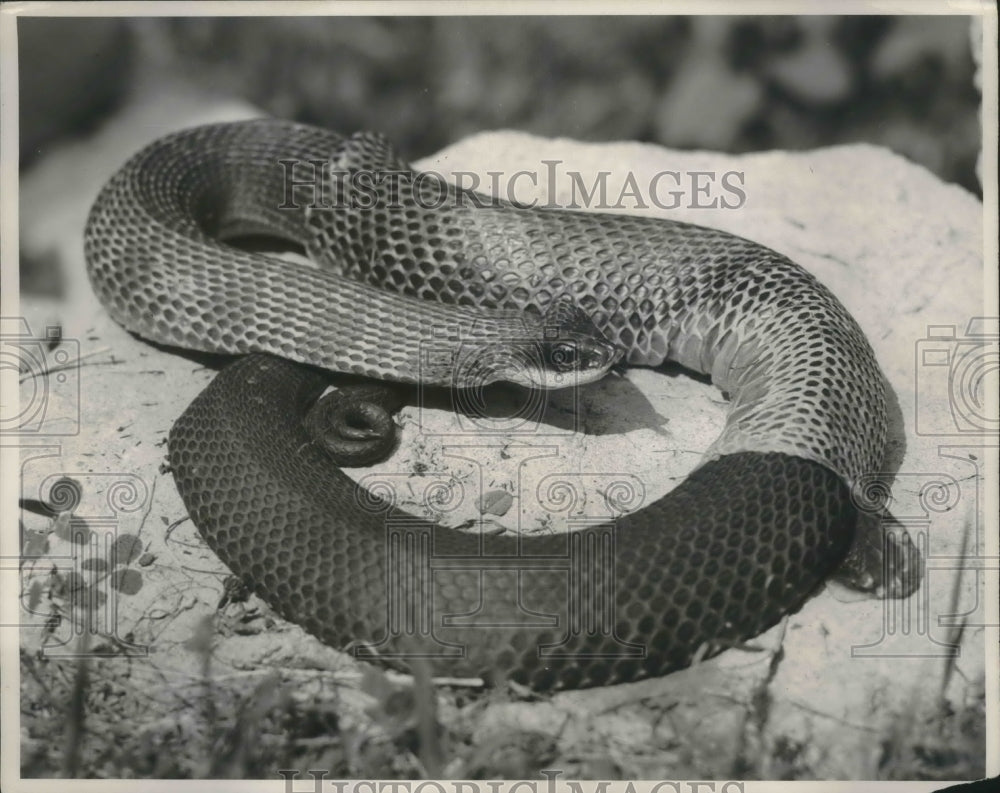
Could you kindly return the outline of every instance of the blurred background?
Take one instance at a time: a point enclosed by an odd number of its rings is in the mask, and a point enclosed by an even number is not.
[[[28,165],[61,139],[85,131],[136,90],[136,74],[169,73],[221,97],[246,99],[272,114],[342,130],[373,129],[383,131],[412,160],[479,130],[506,128],[593,141],[633,139],[678,147],[740,152],[768,149],[799,149],[863,141],[887,147],[981,196],[975,169],[980,140],[969,18],[956,16],[538,17],[79,19],[19,19],[22,165]]]
[[[888,148],[981,197],[976,165],[981,143],[976,74],[970,16],[647,16],[557,17],[18,18],[22,186],[21,293],[57,297],[67,292],[67,269],[52,250],[54,235],[79,246],[75,226],[58,227],[57,202],[82,207],[107,173],[71,172],[81,160],[107,172],[118,163],[96,159],[83,147],[70,164],[59,156],[74,139],[84,140],[120,107],[147,108],[169,119],[192,91],[201,106],[220,107],[242,100],[269,114],[349,132],[381,130],[411,162],[477,131],[508,128],[587,141],[633,140],[735,153],[774,149],[797,150],[863,141]],[[133,144],[136,148],[158,133],[153,128]],[[47,170],[40,189],[32,190],[32,179]]]

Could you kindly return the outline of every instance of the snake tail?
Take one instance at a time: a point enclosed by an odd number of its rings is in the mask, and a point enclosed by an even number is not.
[[[851,541],[857,514],[843,481],[823,465],[784,454],[738,453],[702,466],[662,499],[615,521],[565,534],[523,537],[487,536],[444,528],[393,507],[391,499],[364,490],[334,465],[305,429],[301,419],[327,382],[324,375],[271,356],[245,356],[219,373],[171,429],[168,446],[171,469],[192,519],[221,559],[275,610],[334,647],[353,647],[357,657],[406,668],[407,658],[425,657],[435,674],[481,677],[494,683],[509,679],[541,691],[604,685],[662,675],[683,667],[707,647],[720,649],[758,634],[798,607],[842,558]]]

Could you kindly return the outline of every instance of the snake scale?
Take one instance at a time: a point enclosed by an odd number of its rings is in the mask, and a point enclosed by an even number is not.
[[[288,202],[286,162],[321,162],[346,173],[412,173],[378,134],[343,135],[289,122],[262,119],[192,129],[161,138],[133,157],[103,188],[90,214],[84,240],[89,274],[98,297],[118,322],[140,335],[172,345],[243,354],[201,393],[169,432],[169,461],[188,512],[210,546],[237,575],[281,614],[332,645],[392,664],[425,657],[434,673],[510,679],[540,690],[595,686],[658,676],[688,665],[700,655],[753,637],[796,609],[845,556],[860,519],[849,489],[882,463],[887,425],[884,381],[864,333],[832,293],[791,260],[756,243],[710,228],[645,216],[517,207],[497,200],[471,203],[439,178],[409,179],[372,186],[373,203],[351,201],[349,179],[336,182],[331,210],[305,200],[309,185],[294,187],[300,200]],[[417,379],[406,355],[397,351],[444,317],[469,334],[478,322],[498,323],[489,333],[526,332],[522,323],[570,300],[632,364],[654,366],[670,360],[709,377],[731,400],[725,428],[687,480],[660,499],[612,522],[558,535],[493,536],[447,529],[404,512],[376,495],[362,495],[303,428],[303,416],[327,384],[323,372],[300,363],[399,380]],[[228,246],[220,238],[233,233],[266,233],[298,243],[321,268],[298,267]],[[583,330],[574,339],[584,352],[572,365],[603,373],[614,357]],[[450,201],[433,203],[429,191],[444,191]]]

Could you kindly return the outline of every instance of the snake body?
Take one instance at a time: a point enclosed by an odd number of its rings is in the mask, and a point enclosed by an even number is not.
[[[287,174],[275,160],[328,162],[337,170],[411,173],[379,135],[347,136],[286,122],[259,120],[193,129],[153,142],[112,178],[95,203],[85,232],[88,269],[97,294],[120,323],[160,342],[239,353],[264,350],[283,357],[249,355],[222,371],[175,424],[169,438],[170,461],[178,488],[199,531],[227,565],[276,609],[325,641],[391,663],[422,656],[436,672],[512,679],[541,690],[599,685],[661,675],[689,664],[700,653],[756,635],[796,608],[845,556],[860,517],[849,490],[859,477],[881,466],[887,428],[883,379],[865,335],[837,299],[809,273],[771,249],[718,230],[656,218],[515,207],[495,200],[472,206],[438,178],[375,186],[372,205],[356,202],[341,183],[334,208],[287,198]],[[397,358],[372,355],[368,333],[415,334],[430,318],[539,315],[566,298],[582,308],[633,364],[656,365],[668,359],[705,374],[731,398],[726,427],[693,473],[668,495],[616,521],[563,535],[489,536],[451,530],[414,517],[375,496],[359,498],[354,484],[312,443],[301,418],[327,383],[321,372],[282,359],[406,380]],[[228,248],[215,240],[225,230],[264,231],[296,241],[327,269],[310,270],[305,285],[285,278],[264,257]],[[381,291],[365,317],[354,297],[336,298],[363,282]],[[448,195],[448,202],[427,201],[430,190]]]

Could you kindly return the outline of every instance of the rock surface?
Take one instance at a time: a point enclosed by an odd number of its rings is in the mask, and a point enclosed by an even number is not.
[[[939,349],[960,350],[974,367],[982,342],[968,336],[970,319],[984,315],[983,210],[977,199],[886,150],[860,145],[797,153],[772,152],[739,156],[677,151],[633,143],[586,144],[501,131],[467,138],[416,166],[492,184],[491,172],[501,172],[500,189],[519,170],[536,175],[512,182],[513,198],[572,204],[574,184],[594,185],[604,171],[609,205],[627,191],[619,211],[638,211],[726,229],[772,247],[808,268],[842,300],[867,333],[892,389],[887,473],[892,476],[893,511],[920,543],[931,571],[916,597],[883,603],[829,587],[755,643],[757,653],[737,649],[676,675],[635,685],[562,694],[546,702],[503,702],[488,696],[470,740],[479,746],[516,728],[553,736],[567,778],[618,771],[623,777],[910,778],[923,772],[916,747],[964,740],[942,714],[980,712],[984,687],[982,577],[953,560],[983,555],[989,524],[982,507],[986,459],[996,451],[968,430],[987,409],[965,399],[957,419]],[[103,536],[137,536],[144,555],[127,564],[140,578],[111,597],[116,639],[132,647],[131,681],[166,700],[204,673],[205,656],[193,639],[222,598],[226,572],[187,519],[171,477],[162,471],[168,427],[214,374],[202,362],[151,346],[116,327],[96,303],[83,274],[81,241],[86,212],[102,182],[132,151],[158,135],[198,123],[260,115],[247,106],[210,104],[197,95],[169,92],[127,110],[87,141],[68,146],[26,175],[21,192],[22,245],[28,253],[55,255],[64,265],[68,296],[60,301],[23,298],[21,311],[35,336],[59,322],[72,368],[48,377],[48,400],[41,425],[21,451],[22,497],[46,499],[61,476],[75,479],[83,490],[74,514],[94,533],[89,554],[105,560],[92,591],[113,594]],[[607,517],[606,486],[619,480],[634,484],[634,507],[655,499],[681,481],[722,427],[726,404],[715,388],[682,376],[636,368],[573,393],[551,395],[552,434],[482,438],[447,410],[404,410],[402,447],[388,462],[353,474],[402,483],[414,490],[412,508],[420,509],[422,487],[436,476],[447,488],[449,524],[479,517],[483,493],[510,491],[514,506],[493,518],[507,528],[559,525],[558,513],[538,500],[547,477],[571,478],[587,489],[574,514]],[[253,598],[219,625],[212,664],[219,685],[278,669],[308,677],[318,688],[314,696],[339,696],[342,724],[364,723],[367,695],[356,688],[363,667],[285,623],[270,624],[265,608]],[[35,601],[21,636],[25,649],[73,650],[68,620],[52,634],[43,627],[46,606]],[[24,592],[41,587],[53,564],[65,566],[73,545],[51,534],[46,555],[25,567]],[[952,779],[982,774],[982,732],[974,732]],[[681,173],[681,184],[660,180],[660,203],[673,201],[665,189],[680,191],[678,207],[664,211],[652,204],[650,181],[666,171]],[[46,520],[25,514],[25,529],[44,532]],[[23,383],[24,403],[34,400],[39,381]],[[745,194],[722,188],[723,173]],[[706,207],[714,199],[742,205]],[[957,339],[935,338],[953,327]]]

